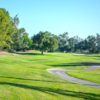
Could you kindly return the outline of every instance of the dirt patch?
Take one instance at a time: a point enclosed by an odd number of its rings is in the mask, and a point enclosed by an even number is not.
[[[2,51],[0,51],[0,55],[4,55],[8,54],[8,52]]]

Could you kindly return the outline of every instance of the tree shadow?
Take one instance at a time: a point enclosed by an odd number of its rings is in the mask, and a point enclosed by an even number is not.
[[[62,81],[57,81],[53,80],[55,81],[49,80],[44,80],[34,79],[22,78],[14,77],[10,77],[6,76],[8,77],[4,76],[0,76],[2,78],[3,78],[16,79],[21,80],[34,81],[42,82],[46,82],[59,83],[65,83],[66,85],[66,82]]]
[[[96,55],[98,56],[94,56],[92,57],[96,57],[100,58],[100,55]]]
[[[34,90],[46,93],[54,95],[59,95],[70,96],[75,97],[82,98],[86,100],[100,100],[100,94],[90,93],[79,92],[66,90],[60,89],[50,88],[46,87],[42,87],[30,85],[16,83],[6,82],[0,82],[0,85],[7,85],[16,87],[21,88]]]
[[[75,67],[84,66],[100,66],[100,63],[98,62],[99,63],[95,62],[78,62],[74,63],[65,63],[52,65],[52,66],[57,67],[74,67],[77,66]]]
[[[89,66],[100,66],[100,63],[98,62],[81,62],[82,65]]]
[[[100,57],[100,55],[96,55],[92,54],[94,55],[92,55],[88,54],[84,56],[91,57]]]
[[[24,55],[43,55],[40,53],[28,53],[24,52],[20,52],[15,54]]]
[[[83,66],[83,64],[77,62],[75,63],[64,63],[51,65],[51,66],[58,67],[76,67]]]

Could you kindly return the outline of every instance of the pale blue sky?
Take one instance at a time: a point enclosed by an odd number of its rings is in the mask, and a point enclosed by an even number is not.
[[[70,34],[72,36],[77,35],[81,37],[85,37],[91,34],[100,33],[100,0],[0,0],[0,8],[6,8],[9,12],[12,17],[14,17],[17,13],[20,19],[20,23],[19,27],[25,27],[30,36],[39,32],[40,31],[49,31],[55,34],[59,34],[65,32],[69,32],[69,36]]]

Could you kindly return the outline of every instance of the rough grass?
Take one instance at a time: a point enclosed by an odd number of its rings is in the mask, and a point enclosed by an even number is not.
[[[62,100],[82,100],[86,99],[91,100],[99,100],[100,98],[100,89],[96,88],[89,87],[82,85],[74,84],[61,79],[60,78],[49,73],[47,71],[48,68],[52,68],[52,67],[68,69],[75,70],[79,70],[83,71],[87,66],[82,63],[85,62],[100,62],[99,55],[81,55],[79,56],[71,54],[61,53],[54,53],[42,55],[32,53],[28,53],[22,54],[21,53],[16,55],[10,54],[4,55],[0,55],[0,100]],[[92,74],[92,72],[90,73],[87,72],[88,76],[88,80],[95,81],[90,78]],[[100,70],[97,72],[93,72],[93,75],[97,77],[97,78],[100,78],[100,74],[97,76],[95,75],[100,72]],[[85,72],[83,74],[84,78],[85,76]],[[80,77],[82,75],[76,75]],[[93,78],[96,80],[98,80],[94,78],[96,77]]]

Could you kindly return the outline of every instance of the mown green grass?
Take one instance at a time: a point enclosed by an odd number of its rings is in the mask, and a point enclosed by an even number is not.
[[[32,54],[19,54],[15,55],[11,54],[5,55],[0,55],[0,100],[62,100],[82,100],[86,99],[91,100],[99,100],[100,98],[100,89],[86,86],[82,85],[76,84],[71,83],[64,80],[47,72],[47,69],[50,68],[59,68],[82,71],[84,75],[83,75],[85,78],[85,74],[87,73],[89,77],[88,76],[88,80],[98,82],[97,80],[100,78],[100,74],[96,75],[98,74],[100,70],[97,72],[98,71],[93,72],[93,76],[96,76],[96,78],[94,77],[92,78],[96,80],[92,80],[91,75],[92,77],[92,72],[90,73],[87,72],[85,73],[83,70],[88,67],[79,63],[84,62],[100,62],[99,55],[91,55],[77,56],[72,54],[60,53],[50,53],[43,55],[35,55],[31,53]],[[73,75],[75,74],[72,74],[77,72],[72,72],[69,74]],[[80,74],[79,74],[76,76],[82,78]]]
[[[95,70],[90,71],[86,70],[88,71],[84,70],[79,70],[67,72],[69,75],[79,78],[91,81],[97,83],[99,83],[100,85],[100,79],[99,81],[100,75],[100,69],[97,69]]]

